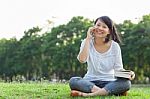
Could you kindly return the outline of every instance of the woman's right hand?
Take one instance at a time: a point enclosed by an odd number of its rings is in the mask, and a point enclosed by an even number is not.
[[[93,31],[94,27],[89,27],[88,31],[87,32],[87,38],[90,39],[93,37]]]

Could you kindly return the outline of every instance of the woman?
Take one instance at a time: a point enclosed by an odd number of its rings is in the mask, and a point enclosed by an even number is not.
[[[123,68],[121,52],[120,45],[119,47],[120,40],[113,22],[112,21],[108,16],[103,16],[98,18],[97,18],[94,23],[94,27],[90,27],[87,32],[87,36],[82,42],[80,47],[80,51],[77,57],[78,60],[82,63],[88,62],[87,63],[88,67],[87,68],[87,72],[83,78],[79,77],[73,77],[71,78],[69,83],[71,90],[71,96],[94,96],[101,95],[126,95],[126,92],[130,89],[131,85],[130,79],[131,80],[135,79],[133,75],[131,79],[117,78],[117,80],[114,76],[114,71],[117,70],[122,70]]]

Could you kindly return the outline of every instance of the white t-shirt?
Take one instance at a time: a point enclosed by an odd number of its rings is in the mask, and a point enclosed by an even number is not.
[[[93,39],[90,41],[89,54],[89,55],[86,61],[84,62],[87,62],[87,72],[83,78],[84,79],[91,81],[97,80],[106,81],[112,81],[117,80],[114,77],[114,71],[117,70],[123,69],[123,67],[121,51],[120,47],[118,43],[112,40],[111,46],[110,46],[109,50],[103,53],[101,53],[97,51],[96,50],[93,43],[94,40]],[[84,39],[81,44],[80,48],[80,52],[79,53],[82,51],[85,44],[85,39]],[[79,55],[78,54],[77,59],[79,59]]]

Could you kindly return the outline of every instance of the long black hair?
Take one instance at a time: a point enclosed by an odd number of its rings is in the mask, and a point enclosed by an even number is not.
[[[111,39],[118,43],[121,43],[121,41],[116,29],[115,25],[111,19],[107,16],[102,16],[98,18],[97,18],[94,23],[94,26],[98,20],[99,20],[105,23],[108,27],[110,31],[110,35],[109,33],[105,39],[106,44],[110,39]]]

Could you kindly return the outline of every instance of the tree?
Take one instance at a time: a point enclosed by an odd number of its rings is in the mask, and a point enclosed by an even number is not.
[[[138,78],[136,79],[144,79],[144,76],[148,76],[149,74],[148,72],[144,72],[144,71],[148,71],[149,69],[150,64],[149,60],[150,52],[149,54],[150,48],[150,27],[150,15],[145,15],[147,16],[143,16],[143,18],[136,24],[134,24],[129,20],[124,21],[124,23],[120,25],[119,29],[122,34],[123,40],[123,45],[121,46],[123,54],[123,58],[124,62],[126,68],[134,70],[138,74]]]
[[[50,61],[45,62],[49,65],[49,69],[51,69],[51,74],[56,73],[60,78],[60,79],[64,78],[68,79],[69,77],[75,73],[79,73],[84,74],[82,73],[85,69],[85,67],[78,67],[82,64],[79,64],[76,58],[76,57],[78,53],[80,44],[82,39],[85,37],[86,33],[87,30],[90,25],[91,27],[91,21],[88,19],[83,19],[85,18],[78,16],[80,17],[74,17],[65,25],[61,25],[52,29],[50,33],[48,33],[46,34],[44,39],[45,41],[44,46],[43,44],[45,50],[44,51],[44,55],[49,59],[46,59]]]
[[[41,61],[41,45],[42,43],[40,35],[38,33],[42,30],[38,27],[32,27],[34,28],[30,29],[29,30],[24,32],[24,36],[20,39],[20,64],[22,68],[22,69],[21,73],[25,76],[26,76],[27,79],[36,79],[40,76],[42,75],[41,66],[42,62]]]

